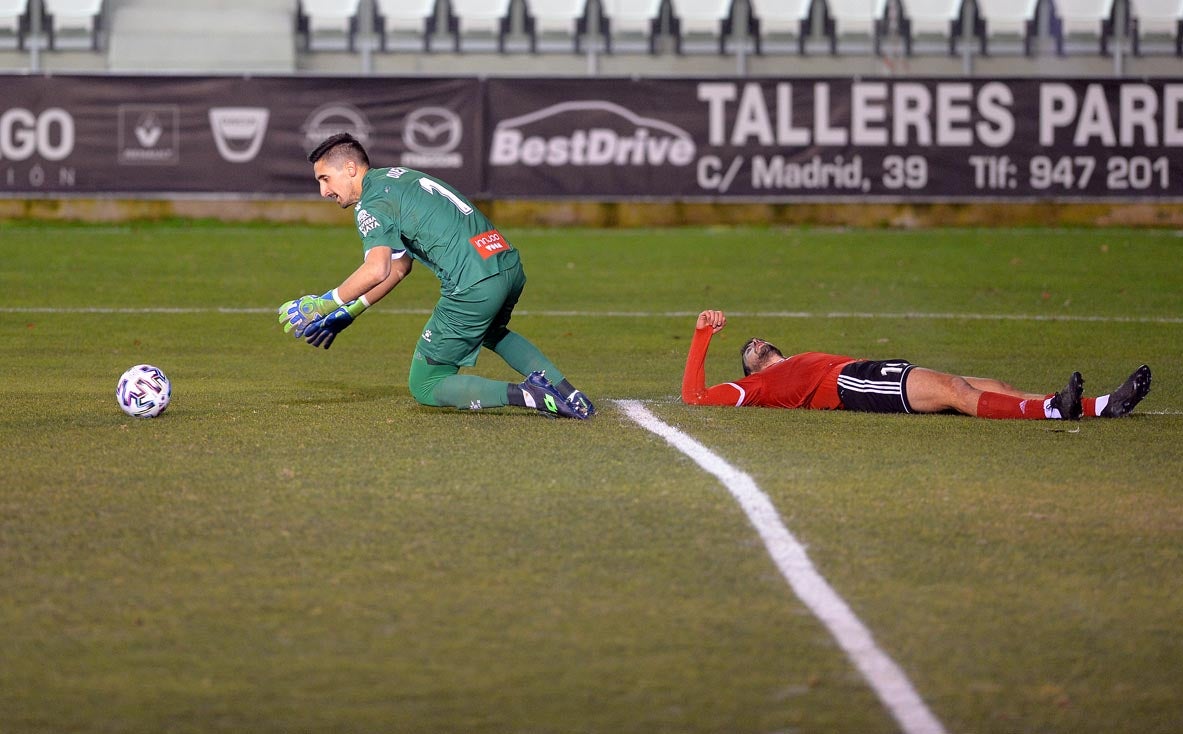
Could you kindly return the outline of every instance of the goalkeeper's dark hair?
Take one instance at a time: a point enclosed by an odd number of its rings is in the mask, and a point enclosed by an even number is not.
[[[314,164],[326,157],[335,163],[340,163],[344,160],[352,160],[368,168],[370,165],[367,153],[359,141],[350,134],[342,132],[331,136],[320,143],[308,156],[309,162]]]

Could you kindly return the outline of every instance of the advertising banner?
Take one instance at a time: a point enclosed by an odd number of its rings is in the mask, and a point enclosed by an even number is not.
[[[366,144],[374,166],[409,166],[439,177],[476,198],[852,200],[950,201],[984,199],[1183,200],[1183,80],[1055,79],[652,79],[293,77],[162,77],[104,76],[0,76],[0,196],[228,194],[254,197],[317,195],[306,155],[324,136],[349,130]]]
[[[634,80],[490,80],[488,84],[488,186],[500,196],[526,196],[544,193],[606,197],[733,197],[783,199],[912,198],[920,200],[992,198],[1150,198],[1183,196],[1183,81],[867,79]]]
[[[367,79],[320,77],[0,77],[0,194],[122,194],[223,193],[265,196],[300,194],[316,196],[318,190],[306,156],[324,137],[346,130],[362,140],[377,165],[404,165],[437,174],[467,191],[480,188],[481,84],[475,79]]]

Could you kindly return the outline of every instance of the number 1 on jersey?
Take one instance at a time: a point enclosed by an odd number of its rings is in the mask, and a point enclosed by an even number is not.
[[[418,181],[421,188],[429,194],[437,194],[441,195],[447,199],[464,215],[468,215],[473,212],[473,208],[451,191],[437,182],[426,177],[422,177]]]

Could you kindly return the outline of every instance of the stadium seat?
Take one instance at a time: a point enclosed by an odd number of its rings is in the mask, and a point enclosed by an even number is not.
[[[1085,35],[1098,40],[1100,53],[1104,55],[1108,54],[1108,41],[1117,33],[1124,37],[1130,36],[1131,26],[1128,13],[1123,15],[1125,21],[1123,29],[1116,29],[1115,24],[1119,22],[1116,0],[1055,0],[1054,9],[1059,21],[1058,28],[1061,32],[1056,45],[1062,52],[1064,39],[1068,37]]]
[[[894,39],[902,44],[904,56],[912,56],[912,41],[911,20],[907,16],[903,0],[885,0],[881,12],[876,14],[871,34],[873,43],[873,53],[877,56],[883,55],[882,46],[885,41]]]
[[[297,35],[302,38],[305,51],[312,50],[318,37],[322,40],[329,38],[336,40],[344,40],[344,44],[350,52],[356,51],[356,40],[358,29],[358,14],[361,0],[297,0],[296,27]]]
[[[30,29],[30,22],[28,0],[0,0],[0,29],[11,33],[16,40],[18,50],[23,50],[26,37]]]
[[[719,54],[725,53],[727,36],[731,34],[732,26],[733,0],[671,0],[676,51],[681,52],[683,39],[691,34],[708,36],[717,45]]]
[[[883,16],[886,5],[885,0],[826,0],[826,5],[828,16],[835,21],[837,34],[858,34],[868,36],[873,32],[875,19]]]
[[[97,51],[100,46],[100,36],[102,25],[103,0],[43,0],[43,8],[49,49],[57,49],[62,32],[81,32],[89,41],[90,49]]]
[[[559,36],[574,52],[580,52],[581,40],[588,32],[588,0],[527,0],[527,31],[530,37],[530,48],[532,52],[538,50],[538,40],[548,36]]]
[[[459,53],[463,47],[462,39],[470,41],[487,35],[491,37],[496,46],[498,52],[504,52],[506,38],[509,33],[511,21],[510,14],[511,0],[449,0],[451,15],[448,20],[448,31],[452,35],[454,50]]]
[[[395,37],[402,33],[410,34],[416,41],[416,47],[421,43],[423,51],[430,51],[431,38],[437,33],[436,8],[438,0],[374,0],[374,28],[379,40],[380,48],[385,51],[394,44]]]
[[[826,0],[826,18],[824,22],[825,33],[830,41],[831,53],[837,54],[839,38],[845,36],[857,36],[871,41],[875,55],[879,54],[880,40],[888,25],[889,8],[892,12],[900,12],[898,3],[893,5],[886,0]],[[900,19],[894,19],[897,25],[901,25]]]
[[[1021,41],[1024,55],[1030,56],[1032,52],[1032,44],[1038,32],[1037,25],[1037,11],[1039,3],[1047,0],[977,0],[977,9],[984,23],[984,31],[981,36],[981,50],[984,55],[988,53],[990,42],[1004,36],[1017,36]]]
[[[1139,54],[1144,43],[1160,38],[1172,39],[1176,56],[1183,56],[1183,0],[1129,0],[1129,15],[1132,20],[1133,28],[1134,53]]]
[[[751,34],[754,41],[756,53],[764,53],[771,38],[786,35],[796,38],[798,53],[804,55],[806,41],[810,31],[810,20],[813,0],[749,0]]]
[[[606,19],[609,30],[607,45],[609,52],[617,41],[639,35],[646,44],[650,53],[657,53],[657,39],[660,34],[662,0],[600,0],[601,9]]]
[[[909,55],[918,40],[924,38],[937,38],[943,46],[947,46],[950,55],[955,54],[956,40],[962,33],[961,15],[965,0],[902,0],[903,19],[901,23],[906,29],[905,41]]]

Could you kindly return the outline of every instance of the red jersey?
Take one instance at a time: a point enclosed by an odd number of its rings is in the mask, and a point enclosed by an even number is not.
[[[712,333],[710,326],[695,330],[684,373],[681,397],[686,404],[708,405],[754,406],[790,408],[837,409],[842,408],[837,389],[837,378],[843,367],[857,360],[850,357],[817,352],[808,352],[794,355],[761,371],[735,381],[709,387],[705,386],[705,359]]]

